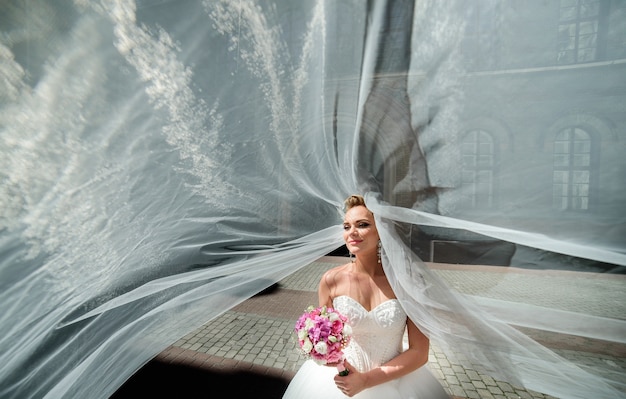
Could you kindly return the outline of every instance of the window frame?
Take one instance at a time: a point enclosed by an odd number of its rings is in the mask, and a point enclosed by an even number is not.
[[[466,197],[467,201],[465,203],[468,208],[479,210],[489,209],[496,205],[496,171],[498,148],[497,141],[495,135],[487,130],[480,128],[475,128],[465,132],[461,140],[461,149],[460,153],[461,159],[461,185],[464,191],[470,188]],[[475,184],[484,185],[484,180],[488,180],[487,195],[478,196],[479,192]],[[473,145],[474,151],[466,153],[467,144]],[[472,181],[467,180],[466,178],[468,171],[472,176]],[[472,161],[468,169],[467,157],[471,157]],[[487,143],[490,150],[486,152],[482,151]],[[481,162],[480,158],[489,157],[487,162]],[[468,138],[472,136],[474,137],[469,143]],[[481,140],[481,138],[488,138],[488,141]],[[484,176],[487,175],[486,179],[480,175]]]
[[[587,212],[592,210],[594,176],[593,169],[595,162],[595,145],[593,135],[587,130],[580,126],[570,126],[562,128],[554,137],[552,156],[552,208],[562,212]],[[587,177],[586,182],[577,181],[586,173]],[[580,162],[581,157],[586,157],[586,164]],[[566,176],[566,179],[562,178],[557,180],[557,175]],[[577,134],[583,134],[585,138],[577,137]],[[583,146],[586,151],[580,151]],[[566,140],[561,136],[567,135]]]
[[[600,0],[561,0],[559,4],[559,14],[557,30],[557,39],[556,64],[560,65],[564,65],[596,62],[604,59],[606,50],[606,37],[607,33],[606,28],[609,10],[609,2]],[[590,1],[593,1],[597,8],[596,14],[592,15],[582,15],[583,6]],[[581,47],[582,37],[587,37],[593,42],[593,46]],[[591,50],[594,52],[592,57],[583,59],[581,52],[583,50]],[[595,24],[595,31],[591,34],[584,32],[584,28],[590,24]],[[575,12],[568,17],[564,17],[564,10],[575,8]],[[573,37],[574,43],[572,48],[565,48],[562,43],[570,43]],[[570,40],[563,40],[562,32],[569,30],[567,38]],[[571,58],[567,55],[571,52]],[[572,36],[572,26],[574,31]],[[562,29],[568,27],[570,29]]]

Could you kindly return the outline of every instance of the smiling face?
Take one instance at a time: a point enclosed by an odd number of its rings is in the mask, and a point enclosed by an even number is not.
[[[343,225],[344,231],[343,236],[348,250],[355,255],[373,253],[377,252],[379,237],[375,223],[373,214],[364,206],[359,205],[351,208],[346,212]]]

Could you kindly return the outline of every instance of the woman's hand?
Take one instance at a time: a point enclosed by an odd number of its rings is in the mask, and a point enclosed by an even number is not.
[[[344,366],[349,372],[349,374],[345,376],[336,375],[334,378],[334,381],[339,390],[343,392],[345,396],[351,397],[362,391],[367,387],[366,384],[367,379],[365,374],[361,373],[353,366],[347,361],[344,361]]]

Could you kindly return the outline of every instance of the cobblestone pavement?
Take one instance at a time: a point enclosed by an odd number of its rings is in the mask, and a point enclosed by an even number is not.
[[[294,322],[308,305],[317,303],[316,287],[322,274],[330,268],[344,262],[346,258],[324,257],[279,282],[278,288],[271,292],[253,297],[180,339],[160,356],[164,358],[178,356],[194,358],[197,364],[202,355],[203,362],[229,362],[231,367],[246,364],[269,375],[278,376],[287,380],[291,379],[304,360],[296,351],[296,343],[292,334]],[[605,276],[584,278],[570,272],[551,272],[501,268],[492,266],[472,266],[428,264],[446,281],[461,292],[471,294],[477,292],[488,293],[491,298],[514,300],[516,296],[536,305],[550,305],[566,309],[569,305],[561,300],[569,297],[568,293],[556,292],[553,287],[563,287],[571,292],[573,298],[585,297],[583,311],[596,315],[623,318],[626,313],[626,276],[611,278]],[[461,362],[449,358],[437,347],[436,343],[432,342],[428,366],[449,393],[457,398],[532,399],[537,398],[548,399],[553,397],[541,393],[529,391],[465,368]],[[590,343],[581,341],[578,337],[546,336],[542,340],[552,343],[551,347],[564,357],[585,356],[588,364],[605,361],[614,362],[626,370],[626,350],[624,346],[605,348],[599,346],[592,351],[578,352],[576,348]],[[602,301],[594,300],[594,293],[603,290]],[[581,300],[575,299],[575,306],[580,310]]]

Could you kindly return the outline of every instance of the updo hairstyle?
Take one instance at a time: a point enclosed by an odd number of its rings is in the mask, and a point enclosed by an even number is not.
[[[351,195],[344,201],[345,211],[347,211],[352,208],[358,206],[363,206],[367,208],[363,196],[359,195]]]

